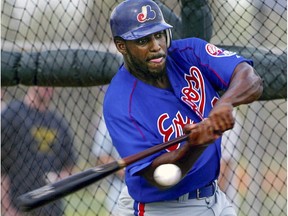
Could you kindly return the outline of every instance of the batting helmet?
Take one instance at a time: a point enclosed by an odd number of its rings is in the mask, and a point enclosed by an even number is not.
[[[165,30],[166,32],[167,45],[169,48],[172,36],[171,35],[171,30],[172,26],[166,23],[161,10],[157,4],[151,0],[126,0],[121,3],[112,11],[110,19],[110,25],[113,37],[119,36],[125,40],[133,40],[138,39],[157,32]]]

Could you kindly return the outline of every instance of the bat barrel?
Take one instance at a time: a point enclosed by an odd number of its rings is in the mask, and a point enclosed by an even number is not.
[[[113,162],[87,170],[84,175],[80,175],[84,173],[80,173],[75,175],[51,184],[47,185],[35,190],[22,195],[18,197],[18,202],[19,206],[22,211],[29,211],[47,204],[58,199],[77,191],[99,180],[104,178],[122,168],[118,163],[118,160]]]
[[[106,177],[111,174],[133,163],[142,159],[159,151],[169,147],[183,141],[187,139],[188,135],[184,135],[164,143],[159,144],[136,154],[127,157],[107,164],[101,165],[73,175],[54,183],[49,184],[40,188],[27,193],[22,195],[18,197],[18,202],[19,206],[22,211],[30,211],[34,209],[49,203],[79,190]]]

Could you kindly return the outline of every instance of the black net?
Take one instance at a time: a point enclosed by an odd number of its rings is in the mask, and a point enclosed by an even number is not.
[[[109,17],[112,10],[120,1],[112,0],[99,1],[85,0],[40,1],[26,0],[3,0],[1,22],[1,88],[2,110],[1,120],[2,126],[8,121],[10,130],[2,127],[2,138],[9,143],[17,143],[19,155],[3,142],[1,164],[8,164],[2,171],[2,215],[8,215],[8,211],[13,205],[9,200],[13,200],[22,190],[15,188],[11,193],[11,180],[21,182],[21,189],[36,187],[40,180],[33,184],[31,178],[35,177],[37,168],[46,183],[60,177],[60,168],[73,164],[73,169],[68,172],[73,173],[119,158],[117,152],[112,148],[110,138],[104,123],[102,113],[103,98],[110,81],[121,62],[121,56],[116,52],[111,36],[109,24]],[[264,92],[260,100],[249,105],[242,105],[235,109],[236,124],[234,129],[224,134],[222,167],[219,183],[235,207],[239,215],[286,215],[287,188],[286,184],[287,170],[286,152],[287,134],[287,90],[286,86],[287,58],[287,2],[283,0],[232,1],[228,0],[212,1],[162,0],[157,2],[162,8],[166,21],[173,25],[173,39],[196,36],[202,38],[214,44],[239,53],[254,60],[256,70],[264,80]],[[30,124],[31,116],[24,118],[23,105],[16,104],[11,108],[10,103],[16,99],[22,101],[31,85],[53,86],[54,92],[49,108],[58,115],[62,122],[67,122],[66,128],[72,135],[75,158],[69,163],[67,158],[61,158],[56,161],[46,159],[47,164],[38,158],[31,162],[30,136],[21,130],[21,125]],[[123,173],[120,172],[64,198],[63,208],[54,204],[53,209],[60,209],[64,215],[110,215],[123,185]],[[54,135],[38,129],[36,133],[44,147]],[[30,165],[29,176],[19,176]],[[57,167],[57,172],[51,172],[55,162]],[[54,215],[48,208],[40,210],[50,212],[46,215]],[[57,149],[64,155],[64,151]]]

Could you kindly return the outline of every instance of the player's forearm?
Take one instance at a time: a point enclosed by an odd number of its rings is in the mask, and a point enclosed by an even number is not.
[[[182,179],[186,175],[193,166],[203,152],[207,147],[205,144],[213,143],[218,137],[219,139],[219,134],[215,134],[215,132],[213,129],[213,122],[208,119],[197,124],[192,124],[186,125],[182,130],[187,134],[189,133],[188,141],[180,148],[174,151],[163,154],[155,159],[153,161],[150,166],[143,170],[142,175],[152,184],[160,188],[162,187],[156,183],[153,177],[153,173],[157,167],[163,164],[169,164],[169,163],[177,165],[181,169]]]
[[[225,92],[217,103],[229,103],[235,107],[241,104],[247,104],[252,102],[256,100],[261,96],[263,89],[263,82],[262,80],[250,65],[244,62],[245,63],[240,63],[236,68],[231,79],[231,81],[228,90]]]
[[[175,163],[181,170],[182,174],[182,178],[190,171],[194,164],[198,159],[204,151],[208,146],[204,145],[199,146],[190,148],[192,147],[191,146],[188,142],[187,144],[182,147],[184,148],[179,149],[179,151],[175,156]]]
[[[202,153],[206,148],[206,146],[204,146],[200,148],[191,149],[191,148],[187,142],[183,147],[177,150],[170,152],[164,154],[156,158],[149,167],[142,171],[141,175],[143,175],[146,179],[148,181],[153,185],[161,189],[165,189],[167,187],[164,187],[158,184],[157,183],[153,177],[154,172],[157,167],[163,164],[174,164],[178,166],[181,170],[181,174],[182,174],[181,178],[183,178],[188,172]]]
[[[192,148],[187,142],[183,147],[178,149],[178,150],[167,153],[162,155],[154,160],[151,166],[155,169],[156,168],[160,165],[162,164],[171,163],[176,165],[180,168],[182,173],[182,177],[184,177],[191,168],[202,153],[206,148],[206,146],[202,147],[194,148]]]

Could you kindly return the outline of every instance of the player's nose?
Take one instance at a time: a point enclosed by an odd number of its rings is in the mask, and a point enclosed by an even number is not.
[[[150,51],[155,52],[157,52],[161,50],[161,46],[159,45],[161,45],[161,41],[157,39],[153,36],[152,35],[150,42]]]

